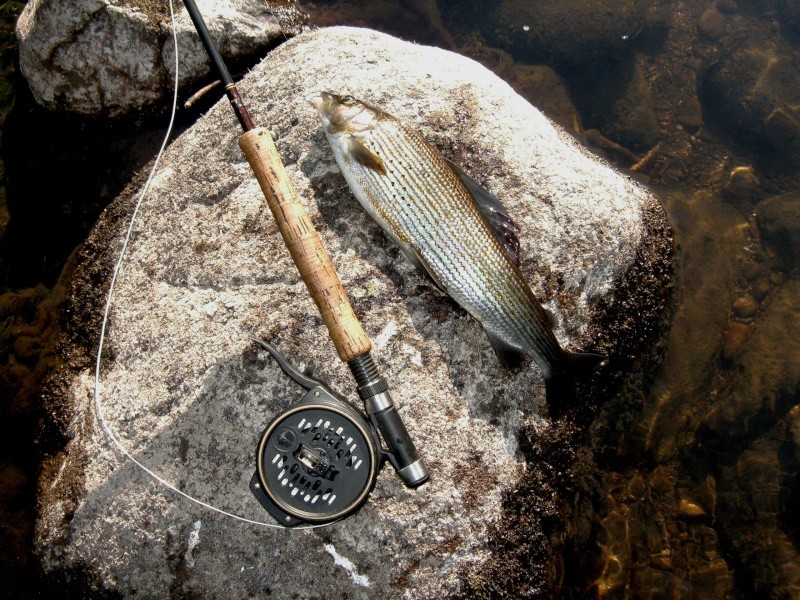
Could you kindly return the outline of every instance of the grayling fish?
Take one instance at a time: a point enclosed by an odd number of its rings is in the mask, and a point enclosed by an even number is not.
[[[481,323],[494,349],[505,364],[515,363],[524,355],[532,356],[541,369],[549,388],[554,380],[567,378],[575,372],[590,371],[603,360],[599,355],[566,352],[560,347],[552,331],[552,317],[538,302],[519,269],[518,229],[499,201],[456,166],[445,159],[416,131],[384,112],[351,97],[323,92],[315,101],[338,165],[359,202],[401,248],[403,253],[459,304]]]

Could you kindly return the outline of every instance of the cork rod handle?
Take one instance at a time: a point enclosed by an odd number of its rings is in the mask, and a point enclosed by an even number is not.
[[[341,360],[348,362],[369,352],[372,344],[356,317],[333,265],[319,237],[286,172],[271,135],[267,129],[256,127],[240,136],[239,144],[256,176],[286,245],[299,272],[318,308]]]

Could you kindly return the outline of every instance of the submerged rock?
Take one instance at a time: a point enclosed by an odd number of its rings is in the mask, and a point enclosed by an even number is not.
[[[800,364],[797,360],[800,350],[800,281],[789,279],[776,290],[768,305],[760,312],[753,326],[753,331],[746,349],[737,361],[735,373],[729,378],[714,405],[703,418],[702,426],[705,430],[706,448],[719,447],[725,450],[736,438],[747,439],[758,435],[766,425],[776,422],[795,403],[800,387]]]
[[[769,198],[758,204],[755,213],[761,235],[765,243],[775,251],[787,271],[800,271],[800,196],[795,193],[789,193]]]
[[[142,181],[133,182],[104,215],[71,266],[63,369],[49,382],[46,404],[69,443],[44,466],[36,544],[44,569],[51,577],[86,581],[101,590],[137,597],[246,595],[438,598],[457,593],[465,581],[478,590],[490,530],[505,522],[504,496],[523,478],[526,457],[517,450],[518,433],[548,427],[541,374],[531,362],[513,373],[500,367],[479,325],[424,280],[360,208],[339,173],[309,97],[323,89],[348,93],[380,106],[420,130],[433,144],[501,198],[521,229],[523,272],[542,302],[560,318],[556,334],[565,346],[586,348],[597,339],[596,306],[619,306],[641,315],[660,305],[659,282],[640,280],[622,290],[618,283],[633,269],[644,273],[671,248],[664,213],[650,193],[590,155],[493,74],[469,59],[441,50],[413,45],[366,29],[332,28],[301,35],[283,45],[244,78],[240,87],[256,120],[271,127],[288,171],[360,315],[410,431],[433,473],[431,482],[412,492],[387,467],[365,507],[346,521],[311,531],[282,531],[239,522],[201,508],[155,484],[141,469],[114,453],[94,414],[92,359],[108,277]],[[283,245],[253,175],[237,147],[238,126],[226,103],[220,103],[170,146],[139,214],[112,305],[101,380],[101,407],[108,425],[138,460],[192,496],[249,519],[270,521],[248,490],[258,436],[272,414],[300,399],[300,392],[249,339],[260,335],[352,398],[353,382],[336,353]],[[554,548],[563,541],[556,513],[546,513],[547,524],[524,524],[538,539],[514,578],[550,598],[560,584]],[[525,505],[554,505],[551,491],[536,482]],[[621,333],[607,330],[605,350],[613,355]],[[492,590],[512,583],[492,581]]]
[[[620,145],[628,152],[634,151],[644,153],[658,143],[661,136],[650,87],[642,67],[641,61],[637,58],[629,61],[621,61],[610,68],[593,70],[587,70],[582,74],[579,85],[572,84],[576,90],[576,103],[583,108],[584,126],[599,128],[607,138]]]
[[[800,153],[800,110],[797,105],[800,100],[800,75],[796,69],[797,52],[776,41],[768,43],[753,42],[737,45],[722,54],[707,70],[701,78],[699,94],[707,112],[732,134],[747,141],[764,144],[780,152],[790,154],[796,158]]]
[[[714,7],[706,10],[700,17],[698,23],[698,28],[700,33],[707,38],[715,40],[722,36],[724,32],[726,24],[726,17]]]
[[[474,59],[511,84],[518,93],[559,125],[571,131],[578,112],[572,101],[566,82],[555,70],[546,65],[537,65],[515,62],[509,53],[499,49],[485,46],[479,43],[472,43],[459,48],[459,53]]]
[[[784,26],[796,34],[800,29],[800,2],[797,0],[777,0],[777,13],[782,24]]]
[[[174,77],[174,51],[168,2],[141,0],[81,0],[66,2],[54,0],[31,0],[26,6],[17,23],[21,70],[38,102],[46,108],[90,115],[119,116],[147,107],[171,96]],[[230,62],[254,60],[272,46],[299,32],[305,19],[303,13],[291,2],[270,1],[260,2],[198,0],[198,5],[223,56]],[[183,4],[175,0],[176,24],[179,46],[179,67],[181,86],[195,82],[209,71],[210,64]]]
[[[553,61],[572,65],[592,62],[618,56],[626,51],[647,22],[647,6],[634,0],[615,0],[604,2],[593,0],[565,3],[558,0],[549,0],[533,3],[522,0],[504,0],[479,23],[491,43],[508,50],[522,61]]]
[[[796,508],[799,495],[798,478],[800,474],[800,440],[797,435],[800,424],[800,406],[795,406],[741,453],[733,465],[725,465],[720,469],[718,513],[718,527],[743,568],[756,593],[762,597],[775,598],[796,598],[800,593],[800,553],[797,546],[798,520]]]

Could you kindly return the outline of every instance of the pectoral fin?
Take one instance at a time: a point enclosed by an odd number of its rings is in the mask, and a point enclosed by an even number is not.
[[[400,247],[405,256],[413,263],[422,274],[427,276],[441,291],[447,293],[447,291],[436,274],[430,269],[427,263],[417,250],[407,243],[401,243]]]
[[[551,329],[556,329],[559,324],[559,320],[553,312],[546,308],[542,307],[545,314],[546,314],[549,325]]]
[[[517,225],[509,215],[504,205],[492,194],[473,179],[457,165],[448,160],[447,162],[450,167],[466,187],[475,200],[477,205],[487,220],[495,235],[515,263],[519,266],[520,258],[520,246],[518,236],[520,231]]]
[[[387,175],[387,170],[385,165],[380,157],[365,146],[361,141],[352,136],[349,141],[349,155],[355,160],[366,167],[382,175]]]

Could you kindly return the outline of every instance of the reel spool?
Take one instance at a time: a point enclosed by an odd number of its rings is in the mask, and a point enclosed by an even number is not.
[[[257,452],[257,484],[268,502],[262,503],[279,522],[290,526],[303,522],[322,523],[338,519],[356,510],[365,500],[374,486],[381,459],[374,431],[364,418],[335,398],[323,398],[324,390],[312,390],[300,404],[282,412],[272,420],[262,435]]]
[[[261,340],[256,341],[271,353],[285,372],[308,391],[300,402],[276,415],[264,430],[257,447],[256,472],[250,483],[251,490],[268,512],[282,525],[292,526],[304,523],[324,523],[339,519],[353,512],[363,504],[374,486],[384,455],[373,425],[343,399],[325,387],[322,383],[299,372],[276,350]]]

